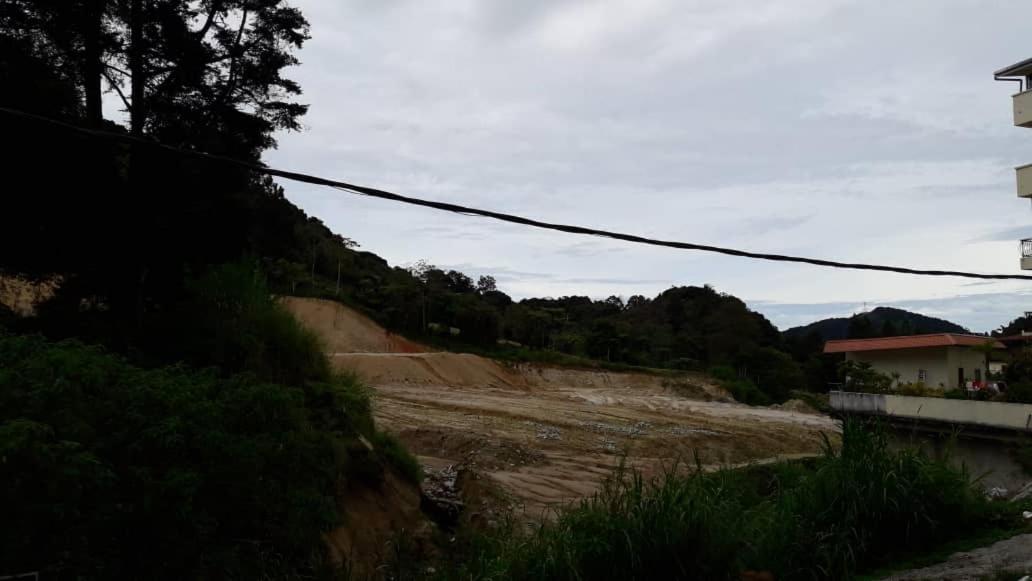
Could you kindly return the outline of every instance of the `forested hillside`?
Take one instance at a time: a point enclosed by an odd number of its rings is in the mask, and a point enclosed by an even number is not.
[[[72,336],[107,345],[147,363],[174,361],[179,355],[153,346],[154,332],[180,316],[192,283],[214,265],[243,261],[262,271],[274,293],[332,297],[361,308],[389,328],[415,336],[483,350],[534,350],[620,364],[689,369],[730,366],[735,374],[763,383],[762,371],[774,365],[798,379],[798,367],[784,352],[780,333],[761,315],[749,310],[743,302],[706,286],[674,287],[653,298],[638,296],[592,300],[584,296],[511,301],[489,276],[477,280],[424,263],[409,269],[391,265],[297,208],[273,180],[229,165],[178,156],[167,150],[98,139],[16,117],[5,117],[6,140],[3,158],[11,192],[0,215],[0,246],[6,250],[0,268],[10,274],[32,277],[60,276],[64,280],[55,298],[44,305],[33,326],[57,338]],[[297,101],[301,88],[281,75],[294,60],[291,51],[306,40],[306,26],[299,12],[278,2],[257,13],[243,41],[218,30],[199,41],[192,23],[211,14],[197,7],[163,12],[156,3],[139,33],[149,59],[140,64],[125,36],[131,33],[131,14],[115,11],[98,23],[87,14],[71,15],[47,3],[15,2],[17,9],[4,13],[0,105],[79,125],[132,134],[178,147],[258,161],[263,150],[274,145],[274,131],[296,129],[306,107]],[[104,119],[96,108],[97,88],[127,88],[128,128]],[[227,27],[221,17],[213,17],[211,27]],[[234,1],[214,12],[240,8]],[[783,394],[788,384],[771,390]]]
[[[850,317],[844,317],[824,319],[804,326],[795,327],[784,331],[786,337],[797,339],[816,333],[823,340],[855,338],[885,337],[907,335],[937,333],[969,333],[966,328],[946,320],[891,307],[877,307],[871,311],[857,314]]]
[[[318,242],[347,246],[284,199],[282,191],[269,181],[228,166],[191,161],[154,148],[93,138],[3,112],[3,205],[0,214],[0,276],[60,283],[57,293],[28,318],[0,307],[0,575],[29,573],[46,579],[293,579],[335,576],[324,548],[324,534],[343,524],[349,496],[386,497],[401,487],[416,488],[420,468],[395,439],[375,428],[367,389],[354,378],[334,374],[317,340],[274,300],[262,270],[279,259],[303,262]],[[27,1],[11,0],[0,7],[0,106],[73,124],[256,161],[271,144],[274,131],[295,128],[305,107],[294,100],[300,88],[280,75],[307,36],[307,23],[298,11],[280,2]],[[129,115],[128,128],[102,118],[100,98],[103,86],[124,96]],[[371,555],[359,555],[345,566],[380,566]]]

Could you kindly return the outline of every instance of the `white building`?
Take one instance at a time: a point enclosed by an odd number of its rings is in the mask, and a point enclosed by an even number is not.
[[[929,387],[947,389],[964,388],[969,381],[983,382],[987,364],[985,352],[979,349],[988,342],[995,349],[1004,349],[1003,345],[988,336],[943,333],[935,334],[863,339],[851,339],[826,341],[824,353],[844,353],[848,361],[868,362],[876,371],[892,376],[898,373],[900,383],[923,383]]]
[[[1013,105],[1014,124],[1019,127],[1032,128],[1032,59],[1027,59],[1023,61],[999,70],[994,73],[994,79],[1001,81],[1009,81],[1018,83],[1018,92],[1012,96]],[[1032,164],[1026,164],[1016,168],[1017,196],[1024,198],[1032,198]],[[1032,239],[1023,239],[1021,243],[1021,269],[1032,270]]]

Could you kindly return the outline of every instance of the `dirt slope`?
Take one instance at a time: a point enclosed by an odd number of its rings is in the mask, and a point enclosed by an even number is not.
[[[337,302],[328,300],[297,297],[281,297],[281,303],[309,328],[316,332],[323,341],[328,353],[417,353],[429,351],[426,347],[410,341],[399,335],[391,333],[366,316]]]
[[[548,513],[554,506],[590,495],[622,461],[650,475],[677,461],[701,462],[712,467],[817,453],[822,446],[821,432],[835,436],[839,427],[830,417],[788,409],[755,408],[735,403],[703,375],[687,376],[675,380],[647,374],[506,364],[473,355],[452,353],[396,353],[397,346],[415,344],[385,341],[386,332],[369,319],[333,302],[291,298],[284,303],[327,343],[334,366],[359,373],[375,389],[374,408],[377,424],[397,434],[431,471],[459,465],[485,478],[509,497],[513,509],[524,508],[531,517]]]
[[[17,277],[9,276],[0,276],[0,305],[4,305],[20,316],[31,316],[35,314],[36,307],[41,303],[51,298],[55,293],[60,284],[60,279],[54,276],[39,282],[34,282]]]
[[[521,375],[492,360],[470,354],[439,352],[435,353],[335,353],[330,356],[335,367],[356,372],[373,386],[392,384],[412,384],[454,386],[525,388],[527,383]]]

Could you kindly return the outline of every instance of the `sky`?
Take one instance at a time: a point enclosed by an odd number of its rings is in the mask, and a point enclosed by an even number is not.
[[[1032,14],[1028,0],[911,0],[881,3],[848,0],[599,0],[293,0],[311,22],[311,37],[288,76],[300,82],[310,108],[303,131],[277,135],[278,148],[264,156],[270,165],[431,199],[651,237],[845,261],[1001,273],[1020,273],[1018,239],[1032,236],[1032,206],[1016,196],[1013,167],[1032,161],[1032,131],[1013,127],[1010,98],[1016,84],[993,81],[992,71],[1032,56],[1026,25]],[[510,296],[653,296],[673,285],[709,285],[741,298],[782,329],[885,304],[950,319],[975,331],[989,331],[1032,309],[1032,284],[833,270],[644,246],[538,230],[354,196],[330,189],[283,181],[289,198],[335,230],[396,265],[424,260],[474,276],[492,275]]]

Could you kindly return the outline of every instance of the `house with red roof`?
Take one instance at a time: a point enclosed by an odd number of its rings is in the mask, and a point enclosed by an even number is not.
[[[898,375],[901,383],[922,383],[929,387],[945,389],[965,388],[969,382],[981,382],[986,380],[987,355],[984,346],[989,345],[994,349],[1004,349],[1004,345],[990,337],[985,336],[950,333],[932,334],[863,339],[830,340],[825,343],[824,353],[844,353],[847,361],[867,362],[876,371],[892,376]]]

